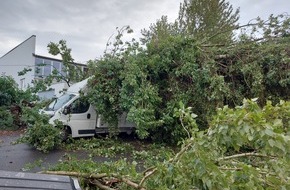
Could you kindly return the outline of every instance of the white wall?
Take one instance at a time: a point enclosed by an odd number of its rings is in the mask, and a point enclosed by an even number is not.
[[[35,52],[36,36],[34,35],[29,38],[17,46],[9,52],[1,57],[0,60],[0,75],[12,76],[21,89],[25,90],[28,86],[28,85],[32,86],[32,81],[34,78],[35,69],[34,65],[35,63],[35,59],[33,55]],[[32,71],[28,72],[26,75],[22,76],[18,76],[18,72],[23,70],[24,68],[28,68],[28,67],[32,69]]]

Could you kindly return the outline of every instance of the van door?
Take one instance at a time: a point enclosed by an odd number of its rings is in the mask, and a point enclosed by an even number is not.
[[[74,101],[68,106],[69,111],[67,124],[71,127],[72,133],[72,137],[91,136],[95,134],[96,114],[94,107],[85,99],[87,98],[79,98]]]

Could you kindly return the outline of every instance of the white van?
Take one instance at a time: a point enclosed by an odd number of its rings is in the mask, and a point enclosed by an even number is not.
[[[65,128],[65,138],[70,134],[73,138],[78,137],[93,136],[97,133],[105,133],[109,132],[109,124],[102,122],[101,115],[98,114],[94,106],[89,103],[83,95],[82,97],[79,91],[86,92],[88,78],[84,80],[69,87],[67,91],[61,96],[51,102],[48,106],[44,108],[41,112],[50,116],[51,117],[49,121],[50,124],[55,125],[55,121],[58,120],[64,124]],[[133,123],[127,121],[126,118],[127,115],[124,112],[119,118],[118,124],[118,128],[119,132],[125,132],[129,134],[134,130],[135,126]]]

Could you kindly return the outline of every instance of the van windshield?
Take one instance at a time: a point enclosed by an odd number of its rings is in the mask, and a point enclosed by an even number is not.
[[[60,97],[52,101],[45,109],[47,111],[55,111],[59,109],[74,97],[76,96],[73,94],[65,94]]]

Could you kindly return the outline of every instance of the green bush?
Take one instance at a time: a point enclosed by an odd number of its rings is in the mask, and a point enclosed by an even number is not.
[[[16,84],[12,77],[5,76],[1,76],[0,79],[0,106],[8,106],[15,102],[16,102],[17,97],[17,93],[18,89]]]
[[[1,108],[0,106],[0,130],[7,130],[5,129],[13,130],[17,128],[17,127],[14,123],[13,115],[11,113],[6,107],[2,106]]]

